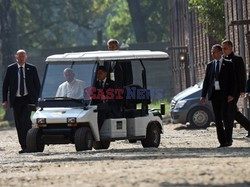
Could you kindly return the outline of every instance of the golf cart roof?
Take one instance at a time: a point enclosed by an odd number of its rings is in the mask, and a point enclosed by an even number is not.
[[[169,55],[165,52],[160,51],[140,50],[118,50],[116,51],[99,51],[83,52],[79,52],[69,53],[50,55],[52,56],[47,57],[46,62],[50,62],[75,61],[98,61],[119,60],[165,60],[169,58]]]

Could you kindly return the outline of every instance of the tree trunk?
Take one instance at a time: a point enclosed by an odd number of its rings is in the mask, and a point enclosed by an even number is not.
[[[12,36],[13,28],[11,24],[11,0],[0,0],[0,39],[1,45],[0,52],[2,57],[1,62],[2,60],[1,69],[1,73],[2,79],[3,81],[6,71],[8,65],[13,62],[14,58],[13,57],[14,52],[13,49],[13,40]],[[13,119],[12,111],[10,110],[11,109],[7,110],[5,115],[4,118],[5,120],[12,121]],[[2,85],[2,80],[1,82],[1,87]]]
[[[147,31],[146,29],[144,17],[141,11],[140,3],[139,0],[127,0],[131,17],[132,18],[132,22],[136,38],[136,39],[138,43],[143,42],[147,42],[148,40],[147,35]]]

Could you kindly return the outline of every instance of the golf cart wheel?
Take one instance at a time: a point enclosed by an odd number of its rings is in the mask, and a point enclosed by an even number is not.
[[[194,128],[207,128],[209,126],[212,121],[212,115],[211,113],[207,108],[203,107],[197,107],[193,109],[192,109],[189,114],[188,117],[188,122],[190,122],[191,127]]]
[[[94,149],[98,150],[99,149],[108,149],[110,145],[110,141],[94,141],[93,145]]]
[[[153,124],[148,127],[150,128],[147,128],[146,139],[142,139],[141,141],[142,145],[144,148],[149,147],[158,147],[160,143],[161,136],[160,134],[160,130],[158,126],[155,124]]]
[[[75,139],[74,139],[76,151],[92,150],[93,144],[93,138],[92,133],[90,129],[91,128],[85,127],[81,127],[77,129],[75,133]]]
[[[41,136],[42,138],[42,130],[38,128],[33,128],[29,129],[29,130],[27,134],[26,140],[27,150],[30,152],[43,152],[45,146],[43,142],[42,141]]]

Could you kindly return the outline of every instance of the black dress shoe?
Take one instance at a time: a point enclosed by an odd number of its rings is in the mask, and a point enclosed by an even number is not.
[[[29,152],[25,149],[23,149],[19,151],[19,154],[26,153],[27,153]]]
[[[227,144],[226,142],[224,146],[227,147],[232,146],[232,142],[227,142]]]
[[[225,144],[221,144],[216,148],[221,148],[226,147]]]

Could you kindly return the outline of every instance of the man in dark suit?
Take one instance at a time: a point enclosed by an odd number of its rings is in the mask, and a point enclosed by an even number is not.
[[[18,62],[12,64],[8,66],[6,74],[4,79],[3,86],[3,100],[2,107],[6,110],[9,106],[13,107],[16,129],[17,129],[18,139],[22,149],[19,153],[23,153],[26,152],[26,137],[28,130],[32,127],[32,123],[30,118],[31,112],[27,104],[37,104],[39,94],[40,90],[40,83],[36,67],[26,62],[27,58],[26,52],[21,49],[16,52],[16,61]],[[9,98],[7,97],[9,93]]]
[[[97,105],[98,115],[98,123],[99,131],[105,119],[113,117],[113,118],[117,117],[121,117],[121,113],[120,106],[116,101],[115,90],[114,91],[115,85],[114,81],[107,79],[107,71],[105,67],[103,66],[99,66],[97,74],[97,79],[94,86],[95,86],[96,91],[94,96],[97,97],[92,99],[92,105]]]
[[[110,61],[106,61],[104,64],[105,68],[106,67],[108,74],[107,78],[111,80],[115,81],[115,86],[118,88],[122,88],[133,83],[133,79],[132,66],[130,61],[122,62]],[[119,42],[115,39],[111,39],[107,42],[108,50],[113,51],[119,50]]]
[[[237,103],[240,96],[245,96],[246,86],[246,74],[245,65],[243,60],[242,57],[241,57],[237,55],[233,52],[233,44],[230,40],[226,40],[222,42],[222,46],[224,57],[224,58],[232,61],[234,69],[234,73],[236,78],[236,90],[233,101],[234,107],[233,113],[235,117],[235,120],[249,132],[250,132],[250,121],[238,110]]]
[[[96,105],[96,104],[101,103],[105,103],[109,100],[106,99],[107,94],[107,90],[109,89],[113,89],[115,88],[115,84],[114,81],[108,79],[107,76],[107,71],[105,67],[103,66],[99,66],[98,69],[97,75],[97,79],[94,86],[96,89],[95,97],[92,101],[92,104]]]
[[[212,56],[214,60],[207,64],[206,73],[203,85],[201,98],[200,100],[201,104],[205,104],[206,100],[206,96],[208,95],[208,99],[212,101],[212,104],[215,116],[216,127],[217,133],[217,137],[221,147],[226,147],[232,145],[232,136],[233,122],[233,118],[230,117],[232,108],[232,102],[234,95],[234,89],[235,91],[234,84],[235,80],[233,75],[233,66],[231,62],[222,58],[222,50],[221,45],[217,44],[212,46],[212,51],[211,49]]]

